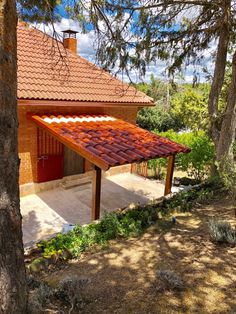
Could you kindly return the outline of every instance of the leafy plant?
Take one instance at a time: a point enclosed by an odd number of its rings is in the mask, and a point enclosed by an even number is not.
[[[38,245],[42,251],[42,256],[47,259],[56,257],[56,259],[75,258],[79,256],[83,252],[89,249],[95,245],[105,245],[109,240],[121,237],[139,236],[144,230],[159,220],[159,213],[162,213],[162,216],[168,215],[174,211],[178,211],[183,212],[191,210],[195,202],[200,199],[209,198],[211,191],[211,187],[207,186],[196,188],[192,190],[180,192],[169,199],[165,199],[162,203],[155,204],[155,203],[144,206],[138,206],[133,209],[127,209],[121,212],[116,212],[108,213],[98,222],[83,226],[78,225],[71,231],[66,234],[59,234],[54,238],[48,241],[41,241]]]
[[[157,133],[161,135],[179,143],[187,146],[191,148],[191,152],[187,154],[178,154],[176,158],[176,164],[179,169],[187,172],[189,176],[197,180],[202,180],[208,178],[210,168],[212,164],[214,156],[214,149],[213,144],[209,138],[204,131],[193,132],[183,133],[177,133],[170,129],[168,132]]]
[[[154,159],[148,160],[148,169],[151,169],[152,171],[152,176],[157,179],[162,179],[164,176],[163,166],[164,168],[166,165],[166,159],[162,158],[158,158],[160,159]]]
[[[166,83],[162,80],[155,78],[156,77],[152,74],[151,74],[149,83],[144,82],[142,83],[135,84],[135,87],[142,92],[143,92],[152,98],[156,104],[163,106],[163,107],[167,107],[168,103],[168,98],[169,94],[172,94],[173,90],[171,84]]]
[[[161,132],[163,131],[167,131],[169,129],[175,129],[176,131],[180,129],[183,125],[180,120],[175,117],[162,105],[156,104],[155,107],[148,108],[144,108],[139,111],[137,117],[137,122],[139,126],[150,131],[155,129]]]
[[[187,129],[196,131],[201,130],[208,130],[209,126],[208,105],[209,90],[210,86],[209,84],[200,84],[196,87],[191,87],[193,86],[189,84],[179,85],[179,90],[175,93],[171,99],[171,113],[176,119],[180,120]]]
[[[231,226],[228,222],[219,220],[212,219],[209,223],[210,236],[212,241],[214,242],[223,243],[227,243],[231,244],[236,245],[236,232]]]

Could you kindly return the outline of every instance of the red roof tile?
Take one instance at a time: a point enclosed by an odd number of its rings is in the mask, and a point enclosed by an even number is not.
[[[83,58],[72,53],[63,47],[63,44],[40,31],[23,23],[19,23],[17,30],[18,50],[17,48],[18,60],[18,99],[25,99],[55,100],[72,101],[107,102],[152,104],[152,99],[134,88],[123,83],[104,70],[102,70]]]
[[[47,130],[56,138],[67,146],[76,151],[85,158],[99,167],[106,170],[110,167],[129,163],[138,162],[155,158],[171,156],[181,152],[186,153],[190,152],[190,149],[165,138],[118,119],[105,115],[56,115],[42,115],[44,116],[33,115],[31,118],[41,127]]]

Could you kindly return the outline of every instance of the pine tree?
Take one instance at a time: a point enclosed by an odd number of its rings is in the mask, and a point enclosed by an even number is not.
[[[128,74],[133,70],[138,70],[141,75],[145,74],[147,66],[158,59],[168,60],[170,74],[174,73],[179,69],[189,64],[199,64],[204,57],[204,54],[213,43],[217,43],[214,64],[214,68],[208,105],[208,111],[210,122],[210,134],[215,146],[217,160],[221,170],[227,168],[226,163],[231,165],[228,169],[232,170],[233,158],[233,143],[235,139],[236,115],[236,51],[234,46],[236,25],[235,13],[236,7],[236,1],[230,0],[152,0],[148,1],[118,0],[103,0],[99,1],[90,1],[89,5],[84,5],[83,1],[77,1],[72,11],[79,18],[85,30],[88,22],[94,24],[98,45],[97,56],[104,68],[118,68]],[[223,115],[219,107],[219,101],[225,77],[227,60],[227,56],[233,58],[232,66],[231,83],[229,87],[227,103]]]
[[[17,18],[15,4],[14,0],[1,0],[0,3],[0,297],[0,313],[12,314],[19,313],[26,313],[27,299],[23,248],[19,196],[18,178],[19,174],[18,170],[19,164],[18,152],[17,131],[18,126],[17,115],[17,72],[16,49],[16,28]]]

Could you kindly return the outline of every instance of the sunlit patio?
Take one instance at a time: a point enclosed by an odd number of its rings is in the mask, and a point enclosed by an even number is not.
[[[69,230],[71,224],[88,224],[91,220],[91,192],[92,184],[88,183],[83,185],[72,187],[68,189],[59,188],[30,195],[21,198],[21,210],[23,217],[23,237],[25,245],[27,246],[41,239],[45,239],[58,232]],[[116,175],[102,179],[101,206],[101,217],[106,212],[114,211],[119,208],[123,208],[132,204],[145,204],[162,196],[164,192],[164,184],[158,181],[146,179],[136,175],[128,173]]]

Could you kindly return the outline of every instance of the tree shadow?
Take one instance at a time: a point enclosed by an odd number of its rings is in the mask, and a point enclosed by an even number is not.
[[[231,219],[233,214],[230,210],[230,204],[220,202],[215,205],[203,206],[186,215],[182,214],[177,214],[177,223],[169,229],[160,229],[160,225],[155,225],[139,238],[123,239],[111,242],[109,248],[95,253],[86,253],[80,260],[71,262],[66,269],[60,270],[52,274],[47,274],[45,278],[51,285],[55,285],[66,276],[88,276],[91,280],[91,284],[83,290],[84,306],[80,309],[80,313],[188,313],[233,313],[236,309],[236,302],[235,298],[236,288],[235,282],[236,278],[236,268],[235,263],[236,249],[228,246],[220,246],[212,243],[209,238],[207,219],[214,213],[225,218],[225,211],[229,212],[227,218]],[[168,269],[173,271],[181,277],[184,283],[184,289],[179,291],[168,289],[160,290],[160,280],[156,272],[162,269]]]
[[[92,189],[91,184],[86,184],[86,186],[78,186],[65,190],[61,188],[58,188],[51,190],[38,193],[37,197],[41,200],[40,205],[45,204],[45,210],[51,210],[56,213],[66,221],[73,224],[88,224],[91,220]],[[125,188],[118,184],[107,179],[102,180],[101,210],[101,214],[129,206],[131,203],[138,204],[146,204],[152,199],[148,192],[144,192],[141,188],[135,191],[132,187],[132,181],[130,181],[130,188]],[[143,180],[143,184],[145,184],[145,180]]]
[[[91,222],[92,187],[90,183],[83,186],[77,186],[70,189],[55,188],[55,189],[38,193],[32,196],[27,196],[21,200],[21,205],[23,217],[23,227],[24,243],[32,243],[52,236],[61,231],[68,225],[82,224],[87,224]],[[137,177],[131,175],[128,179],[128,188],[123,187],[120,183],[120,181],[117,183],[105,178],[102,181],[101,210],[101,217],[106,213],[137,204],[146,204],[152,200],[148,188],[142,190],[142,184],[145,185],[149,181],[138,177],[139,189],[134,189],[132,182]]]

